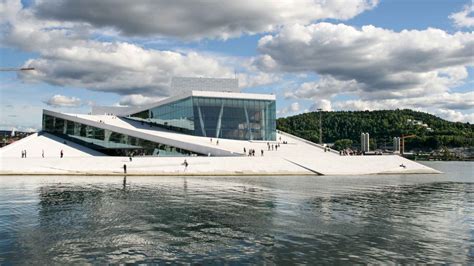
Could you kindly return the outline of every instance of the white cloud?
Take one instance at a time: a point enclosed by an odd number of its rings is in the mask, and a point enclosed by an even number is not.
[[[122,97],[119,102],[118,105],[123,106],[140,106],[149,104],[157,102],[163,99],[164,98],[158,97],[148,97],[138,94],[134,94],[130,95],[127,95]]]
[[[314,103],[310,108],[311,111],[317,111],[318,109],[322,109],[322,111],[332,111],[332,104],[330,100],[324,99],[319,99],[314,102]]]
[[[284,116],[290,114],[294,114],[300,111],[300,104],[298,102],[294,102],[290,104],[290,105],[283,108],[277,111],[277,114],[281,116]]]
[[[298,102],[295,102],[290,105],[290,109],[288,109],[292,112],[296,112],[300,110],[300,106]]]
[[[406,108],[415,109],[414,106],[405,104],[395,99],[388,99],[376,101],[368,101],[359,99],[357,100],[338,101],[334,103],[335,110],[361,110],[359,111],[368,110],[387,110],[402,109]]]
[[[468,74],[467,68],[474,65],[472,54],[474,50],[474,34],[462,32],[451,34],[438,29],[394,31],[368,26],[360,28],[339,24],[320,23],[307,26],[295,25],[286,27],[278,34],[265,36],[259,40],[259,50],[263,55],[254,65],[269,72],[282,73],[286,72],[303,73],[313,72],[319,75],[319,80],[302,83],[293,90],[285,93],[286,98],[317,101],[312,109],[322,106],[327,108],[363,110],[367,109],[426,108],[434,109],[467,110],[474,106],[474,94],[470,92],[464,93],[453,93],[452,88],[465,84]],[[345,101],[337,101],[337,96],[342,94],[348,95],[355,100]]]
[[[471,4],[466,5],[461,11],[451,14],[449,17],[454,23],[457,27],[465,27],[469,28],[470,27],[474,27],[474,15],[473,17],[474,11],[474,6],[471,1]]]
[[[437,112],[438,115],[443,118],[450,121],[461,122],[465,122],[474,123],[474,113],[465,114],[458,111],[446,109],[439,109]]]
[[[104,43],[89,41],[81,46],[63,47],[56,50],[53,58],[47,55],[40,58],[28,60],[24,66],[35,66],[35,71],[21,73],[21,78],[26,81],[40,81],[59,86],[86,88],[92,90],[118,93],[123,95],[130,94],[138,94],[164,96],[171,94],[169,85],[172,76],[230,77],[234,74],[232,69],[222,65],[215,59],[192,52],[185,54],[169,51],[148,50],[129,43]]]
[[[306,24],[316,20],[328,18],[346,20],[374,7],[378,4],[378,0],[339,0],[335,1],[317,0],[281,0],[277,1],[263,0],[258,1],[250,0],[233,1],[201,0],[192,1],[142,0],[129,1],[123,0],[80,1],[72,0],[52,0],[48,1],[38,1],[34,9],[36,15],[43,18],[61,21],[86,23],[105,30],[112,29],[124,35],[133,36],[155,36],[174,37],[190,39],[211,38],[224,38],[235,37],[245,34],[273,31],[282,25],[295,23]]]
[[[341,93],[347,93],[354,92],[358,91],[360,86],[355,80],[341,81],[334,78],[330,76],[323,76],[317,81],[305,82],[300,85],[296,90],[286,93],[285,96],[289,98],[310,99],[330,98]]]
[[[149,97],[166,96],[173,94],[169,87],[172,76],[179,76],[228,78],[234,76],[234,69],[239,69],[239,76],[241,87],[258,86],[272,83],[278,80],[278,75],[260,72],[251,63],[250,59],[231,58],[208,53],[200,53],[193,51],[167,51],[144,48],[132,43],[115,41],[106,42],[90,39],[94,33],[94,29],[83,23],[70,22],[65,23],[37,18],[31,9],[22,9],[20,2],[8,1],[0,5],[0,12],[7,9],[9,15],[2,21],[2,43],[11,46],[38,53],[40,57],[28,60],[24,65],[35,67],[35,71],[20,73],[20,79],[29,82],[44,82],[58,86],[84,88],[91,90],[116,93],[122,95],[133,95],[138,94]]]
[[[419,97],[395,99],[373,100],[357,100],[339,101],[334,104],[337,109],[346,110],[344,109],[357,110],[366,110],[389,109],[398,109],[411,108],[409,109],[425,108],[452,109],[470,111],[474,106],[474,92],[466,92],[464,93],[445,93],[428,95]]]
[[[366,94],[372,94],[372,98],[387,98],[404,97],[408,95],[422,95],[428,91],[442,92],[453,86],[459,85],[467,76],[466,66],[474,65],[472,54],[474,47],[474,34],[461,32],[450,34],[438,29],[416,30],[404,30],[400,32],[396,32],[372,26],[365,26],[360,29],[342,24],[319,23],[307,26],[295,25],[286,27],[275,36],[265,36],[260,40],[258,49],[263,55],[257,65],[266,71],[314,72],[326,77],[320,85],[331,77],[336,81],[353,83],[348,85],[351,89],[356,87]]]
[[[281,80],[281,79],[280,75],[275,74],[271,73],[266,73],[258,71],[253,72],[249,71],[250,72],[236,74],[239,81],[239,86],[244,88],[249,87],[254,87],[272,84],[277,82]]]
[[[185,53],[148,49],[126,42],[102,42],[90,39],[92,30],[81,24],[62,24],[58,22],[37,19],[30,9],[23,9],[14,0],[2,4],[1,10],[8,10],[10,16],[3,18],[1,43],[11,46],[38,53],[41,57],[29,60],[23,65],[35,67],[35,71],[23,72],[19,74],[21,79],[28,82],[44,82],[58,86],[85,88],[92,90],[117,93],[122,95],[139,94],[150,96],[163,96],[171,94],[169,87],[171,76],[231,77],[235,74],[232,68],[221,63],[216,57],[204,55],[191,51]]]
[[[466,92],[464,93],[448,93],[429,95],[423,97],[399,99],[389,99],[373,101],[374,100],[353,100],[333,102],[333,107],[337,110],[382,110],[405,109],[410,109],[428,112],[436,115],[451,121],[467,122],[474,123],[474,114],[473,110],[474,104],[474,92]]]
[[[57,94],[43,102],[49,106],[56,107],[78,107],[82,105],[82,103],[80,99],[75,97],[70,97]]]
[[[439,29],[393,31],[372,26],[359,28],[338,24],[322,23],[307,25],[315,20],[327,18],[348,19],[376,6],[377,1],[364,0],[330,1],[317,0],[279,1],[242,1],[238,2],[188,1],[111,1],[38,0],[31,7],[23,8],[20,1],[0,1],[0,36],[1,44],[36,53],[39,57],[27,61],[23,66],[33,66],[38,70],[19,74],[21,79],[28,82],[43,82],[59,86],[84,88],[123,95],[120,105],[142,105],[170,94],[169,85],[171,76],[232,77],[237,69],[241,87],[251,87],[289,81],[282,78],[290,72],[298,74],[317,73],[321,79],[297,85],[285,86],[287,98],[311,100],[312,108],[335,109],[371,109],[420,108],[446,110],[445,115],[458,119],[470,119],[469,109],[473,106],[472,93],[451,93],[450,88],[463,84],[468,76],[466,68],[473,65],[474,34],[470,32],[448,33]],[[226,38],[262,32],[279,32],[260,39],[258,48],[261,53],[257,61],[250,58],[232,58],[222,55],[191,51],[165,51],[146,48],[128,42],[127,36],[160,36],[146,40],[160,41],[167,37],[190,39],[215,38]],[[472,6],[463,10],[464,17],[454,14],[450,17],[467,25],[472,22]],[[301,111],[300,103],[295,102],[278,113],[292,113]],[[343,102],[333,99],[339,94],[351,94],[359,99]],[[111,41],[100,41],[105,34],[123,34],[112,38],[103,38]],[[288,92],[288,87],[297,89]]]

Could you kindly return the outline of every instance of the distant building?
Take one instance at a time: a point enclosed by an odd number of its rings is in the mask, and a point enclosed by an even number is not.
[[[369,133],[361,133],[361,151],[364,152],[368,152],[370,151],[369,142]]]
[[[396,153],[400,153],[400,142],[401,138],[399,137],[394,137],[393,140],[393,152]]]
[[[415,120],[411,119],[407,119],[407,124],[409,125],[423,127],[427,129],[429,131],[433,131],[428,125],[427,123],[423,123],[423,121]]]

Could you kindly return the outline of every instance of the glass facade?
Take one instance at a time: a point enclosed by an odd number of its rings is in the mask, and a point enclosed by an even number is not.
[[[101,152],[108,155],[117,156],[174,156],[191,155],[195,153],[182,149],[142,139],[108,130],[95,127],[79,123],[48,115],[43,114],[43,130],[71,141]]]
[[[245,140],[276,140],[276,108],[274,100],[262,100],[242,99],[199,97],[193,96],[134,114],[128,118],[149,123],[187,134],[217,138]]]

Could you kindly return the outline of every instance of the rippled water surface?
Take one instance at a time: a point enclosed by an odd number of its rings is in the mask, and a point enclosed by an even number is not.
[[[72,177],[0,176],[0,263],[15,264],[164,262],[231,263],[335,263],[340,262],[373,263],[394,261],[399,263],[420,262],[441,263],[445,262],[474,263],[474,163],[458,162],[435,162],[426,164],[446,173],[438,175],[341,176],[239,177],[127,177]]]

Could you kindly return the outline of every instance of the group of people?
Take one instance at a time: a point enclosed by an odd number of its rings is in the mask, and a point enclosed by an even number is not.
[[[279,140],[282,144],[288,144],[288,142],[284,140],[283,142],[281,137],[280,135]]]
[[[219,145],[219,139],[216,140],[216,145]],[[213,140],[211,137],[210,140],[211,144],[213,141]]]
[[[276,150],[277,151],[280,146],[279,142],[278,144],[271,144],[271,146],[269,142],[267,142],[268,151],[272,150]]]
[[[344,156],[351,155],[349,156],[356,155],[354,151],[352,149],[348,148],[346,149],[342,149],[344,150],[339,151],[339,154],[342,156]]]
[[[21,153],[21,158],[27,158],[27,150],[25,149],[26,150],[22,150]],[[60,158],[63,158],[64,157],[64,153],[62,149],[60,152]],[[43,159],[45,156],[44,150],[43,149],[41,155]]]
[[[268,151],[273,150],[277,151],[280,146],[280,143],[274,144],[270,144],[268,141],[267,144]],[[244,146],[243,150],[244,154],[246,154],[249,156],[255,156],[255,149],[249,149],[247,153],[247,150]],[[264,151],[265,150],[261,149],[261,156],[264,156]],[[212,139],[211,140],[212,142]]]
[[[253,149],[249,149],[248,152],[248,156],[255,156],[255,150]],[[244,154],[246,154],[246,149],[244,146]],[[261,156],[263,156],[263,150],[261,150]]]

